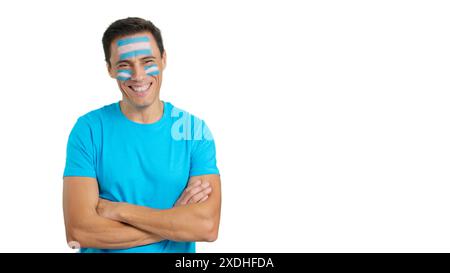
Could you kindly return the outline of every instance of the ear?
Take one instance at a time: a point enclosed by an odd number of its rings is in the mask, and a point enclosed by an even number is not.
[[[110,63],[106,62],[106,66],[108,71],[108,73],[110,77],[115,79],[114,72],[112,68],[109,64]]]
[[[166,66],[166,52],[165,50],[162,56],[162,70],[164,70]]]

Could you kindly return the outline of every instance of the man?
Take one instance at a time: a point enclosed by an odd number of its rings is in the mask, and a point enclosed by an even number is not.
[[[218,235],[221,205],[220,179],[215,157],[215,146],[210,131],[203,121],[159,98],[160,89],[166,62],[166,54],[159,29],[150,22],[140,18],[126,18],[115,22],[108,27],[102,39],[108,73],[115,79],[122,94],[122,100],[85,114],[78,119],[69,136],[64,174],[64,214],[68,245],[81,247],[80,252],[195,252],[195,241],[215,241]]]

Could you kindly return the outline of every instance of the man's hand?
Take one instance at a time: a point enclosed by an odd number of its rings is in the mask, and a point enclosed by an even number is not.
[[[187,187],[183,192],[182,194],[175,204],[174,207],[190,204],[195,203],[200,203],[206,200],[213,189],[211,187],[207,181],[196,180],[191,182],[190,182]]]
[[[118,218],[119,214],[120,205],[122,205],[125,203],[113,202],[112,202],[108,200],[99,198],[99,199],[97,207],[97,213],[101,216],[109,219],[118,221],[119,217]]]
[[[211,192],[212,189],[208,182],[199,180],[195,180],[197,181],[190,182],[187,187],[182,194],[173,207],[180,206],[195,203],[200,203],[206,200]],[[97,209],[97,213],[101,216],[113,220],[119,221],[120,217],[120,209],[127,205],[126,203],[118,202],[112,202],[108,200],[99,198]]]

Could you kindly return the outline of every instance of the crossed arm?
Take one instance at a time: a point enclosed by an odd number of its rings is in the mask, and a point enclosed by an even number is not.
[[[97,179],[85,177],[64,177],[64,211],[67,242],[76,241],[84,248],[127,248],[154,243],[167,239],[177,241],[213,241],[217,238],[220,215],[221,200],[220,177],[216,175],[205,175],[190,178],[188,186],[172,209],[160,210],[126,203],[112,202],[99,198]]]

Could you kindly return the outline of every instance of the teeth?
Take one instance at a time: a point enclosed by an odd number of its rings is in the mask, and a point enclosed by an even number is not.
[[[143,92],[147,90],[150,86],[150,84],[148,84],[144,86],[131,86],[132,89],[136,92]]]

